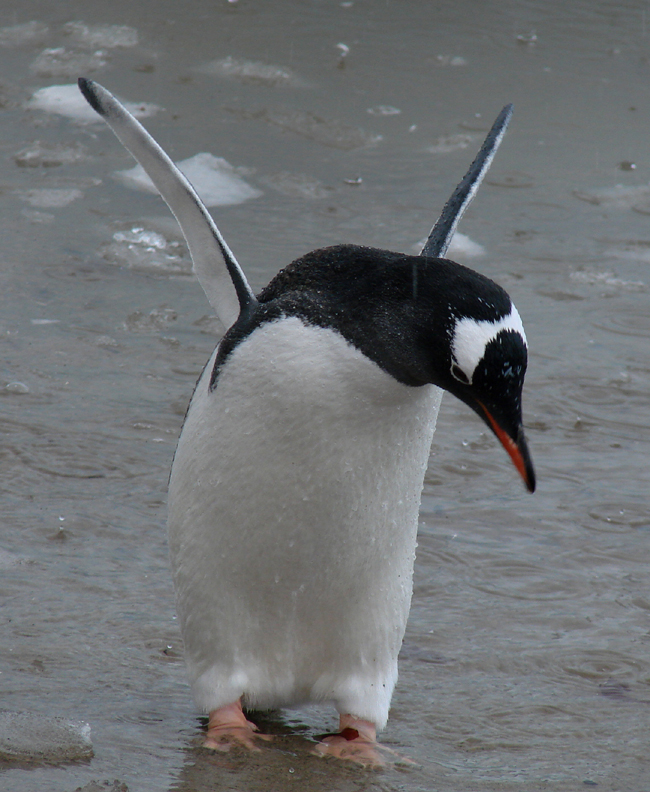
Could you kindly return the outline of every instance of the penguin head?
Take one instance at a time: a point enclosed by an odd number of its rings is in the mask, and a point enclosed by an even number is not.
[[[519,313],[505,290],[487,277],[451,260],[420,257],[405,257],[393,263],[394,270],[402,270],[401,275],[393,274],[396,296],[401,290],[402,300],[391,306],[391,316],[398,338],[394,347],[386,349],[384,360],[377,361],[405,384],[434,384],[450,392],[477,413],[505,448],[529,491],[535,490],[535,473],[523,430],[522,411],[522,392],[528,357],[526,336]],[[380,339],[376,338],[377,348],[381,349]]]
[[[535,487],[535,475],[523,431],[521,400],[527,361],[527,342],[521,319],[507,292],[490,279],[450,260],[408,255],[352,245],[340,245],[311,252],[282,270],[258,296],[259,306],[245,327],[235,325],[221,344],[219,365],[237,343],[261,323],[298,315],[304,322],[339,332],[345,339],[399,382],[412,387],[434,384],[452,393],[477,413],[504,446],[531,493]]]
[[[535,474],[524,434],[522,420],[522,390],[527,364],[527,344],[524,329],[516,307],[510,301],[510,309],[507,313],[493,305],[495,316],[491,319],[479,319],[474,315],[454,316],[451,324],[448,373],[443,371],[436,383],[457,397],[477,413],[497,437],[507,451],[528,489],[533,492],[535,488]]]

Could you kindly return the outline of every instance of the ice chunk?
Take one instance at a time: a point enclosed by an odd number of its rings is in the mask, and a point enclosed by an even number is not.
[[[85,148],[79,142],[72,145],[43,143],[37,140],[13,156],[14,162],[20,167],[54,167],[66,164],[71,164],[88,159],[88,155]]]
[[[37,90],[26,104],[27,108],[58,114],[78,121],[94,123],[102,123],[102,118],[94,111],[83,97],[76,84],[64,84],[51,86]],[[152,116],[160,110],[158,106],[148,103],[135,103],[123,102],[124,106],[137,118],[144,118]]]
[[[107,51],[99,49],[92,53],[81,53],[68,50],[62,47],[44,49],[30,65],[30,72],[42,77],[59,77],[72,78],[77,75],[96,71],[107,65]]]
[[[98,47],[108,48],[127,47],[134,47],[138,42],[138,34],[136,29],[125,25],[88,25],[81,21],[70,21],[63,26],[63,33],[69,36],[74,43],[91,48]]]
[[[439,136],[433,145],[427,148],[428,153],[440,154],[449,153],[467,148],[474,141],[474,136],[469,134],[461,133],[451,135]]]
[[[125,242],[129,244],[139,244],[146,248],[153,250],[164,250],[167,246],[167,240],[159,233],[152,231],[147,231],[142,228],[134,228],[127,232],[117,232],[113,235],[113,239],[117,242]]]
[[[592,286],[604,286],[632,290],[632,291],[643,290],[646,285],[641,281],[631,281],[622,279],[615,276],[613,272],[607,271],[581,270],[570,273],[570,278],[572,281]],[[618,258],[625,258],[625,255],[619,255]]]
[[[237,169],[228,163],[225,159],[203,152],[176,164],[187,177],[207,207],[239,204],[247,200],[261,196],[262,192],[249,185],[239,174]],[[156,193],[157,190],[141,166],[139,164],[130,170],[116,172],[116,177],[126,185],[130,187]]]
[[[450,257],[457,256],[462,258],[467,257],[476,257],[484,255],[486,251],[484,247],[463,233],[456,232],[452,238],[451,242],[447,251]]]
[[[647,206],[650,196],[650,186],[646,185],[632,186],[626,186],[619,184],[612,187],[583,191],[574,190],[573,195],[579,199],[598,206],[603,205],[614,208],[627,209],[636,209],[642,213],[643,206]]]
[[[230,56],[219,60],[212,61],[200,68],[203,73],[234,79],[244,82],[250,82],[273,86],[299,86],[304,84],[302,80],[289,69],[256,61],[234,58]]]
[[[76,188],[35,188],[18,192],[21,199],[29,203],[31,206],[39,208],[60,208],[66,206],[79,198],[83,197],[83,192]]]
[[[46,717],[40,714],[33,713],[4,711],[0,713],[0,759],[11,762],[60,764],[92,758],[93,754],[90,724],[71,721],[58,717]]]
[[[450,66],[454,67],[465,66],[467,65],[467,60],[461,56],[457,56],[440,54],[435,57],[435,64],[443,67]]]
[[[303,198],[318,199],[326,197],[331,194],[332,190],[324,186],[320,181],[312,179],[306,175],[286,172],[285,171],[267,176],[263,179],[264,183],[268,185],[282,194],[295,198]]]
[[[139,310],[134,312],[128,316],[125,325],[126,329],[132,332],[158,332],[167,329],[168,326],[177,319],[177,312],[170,308],[162,306],[160,308],[154,309],[147,314]]]
[[[24,209],[21,213],[21,215],[27,218],[31,223],[43,225],[53,223],[56,216],[50,213]]]
[[[114,338],[110,336],[106,335],[100,335],[95,340],[95,344],[102,348],[111,349],[115,349],[119,347],[118,341]]]
[[[102,252],[103,257],[112,263],[134,269],[149,270],[172,274],[191,274],[192,270],[191,260],[185,256],[185,248],[181,243],[173,241],[169,242],[162,234],[139,226],[116,232],[113,236],[113,241],[103,247]]]
[[[378,105],[367,109],[367,112],[372,115],[379,116],[385,116],[396,115],[401,114],[401,110],[393,106],[385,105]]]
[[[33,45],[44,40],[49,31],[48,26],[41,22],[35,21],[28,22],[7,27],[0,29],[0,46],[11,47],[16,47],[24,45]]]

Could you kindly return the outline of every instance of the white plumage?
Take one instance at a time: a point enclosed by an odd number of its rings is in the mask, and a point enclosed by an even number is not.
[[[241,697],[252,707],[277,707],[308,701],[333,701],[340,713],[349,712],[384,727],[397,674],[397,658],[409,611],[420,496],[441,395],[438,387],[409,388],[393,379],[335,332],[307,326],[295,316],[261,326],[233,351],[220,373],[217,389],[208,391],[212,360],[199,382],[187,416],[172,469],[169,496],[170,548],[189,673],[196,703],[205,713]]]

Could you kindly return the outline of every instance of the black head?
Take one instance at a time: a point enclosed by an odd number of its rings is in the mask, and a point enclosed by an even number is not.
[[[399,382],[414,387],[432,383],[454,394],[480,415],[506,448],[531,492],[535,486],[534,473],[522,430],[521,395],[527,361],[527,349],[524,331],[518,314],[507,293],[491,280],[450,260],[408,255],[352,245],[342,245],[313,251],[282,270],[258,296],[259,308],[245,326],[235,325],[223,341],[217,366],[238,342],[260,324],[285,316],[298,316],[307,323],[334,329]]]

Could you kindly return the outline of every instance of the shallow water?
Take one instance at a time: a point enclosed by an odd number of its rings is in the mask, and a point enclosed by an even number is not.
[[[90,724],[94,758],[50,764],[9,764],[0,769],[0,789],[69,792],[94,780],[118,779],[132,790],[272,789],[499,790],[647,789],[650,777],[649,417],[650,7],[640,2],[439,2],[201,2],[67,2],[28,1],[0,11],[2,147],[1,356],[0,709]],[[274,716],[263,726],[279,735],[273,747],[254,757],[219,757],[198,749],[200,730],[185,680],[165,544],[165,494],[169,465],[193,383],[221,331],[191,273],[179,234],[160,199],[113,176],[134,165],[108,129],[51,100],[69,93],[41,89],[72,84],[81,71],[146,111],[148,128],[177,161],[205,153],[227,160],[229,177],[253,190],[213,213],[256,289],[293,258],[315,247],[344,241],[415,252],[503,103],[515,101],[515,118],[488,177],[459,229],[486,252],[455,256],[508,288],[523,318],[532,351],[523,407],[539,485],[534,497],[526,494],[502,450],[463,404],[444,398],[423,500],[413,608],[401,658],[401,675],[384,741],[421,763],[419,769],[366,773],[310,757],[310,738],[335,726],[332,711],[321,707]]]

